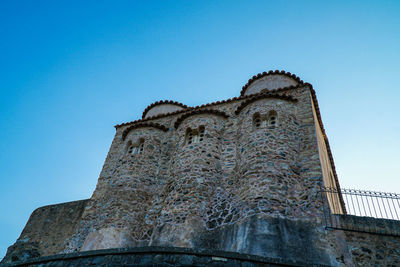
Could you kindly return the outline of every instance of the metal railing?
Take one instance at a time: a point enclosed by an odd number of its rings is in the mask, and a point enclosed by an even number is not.
[[[349,189],[323,188],[321,191],[326,227],[329,228],[353,231],[375,233],[389,235],[400,235],[400,194],[361,190]],[[384,220],[375,220],[377,219],[386,219]]]

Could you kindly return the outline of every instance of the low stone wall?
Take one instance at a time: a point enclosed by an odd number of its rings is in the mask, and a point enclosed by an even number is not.
[[[238,253],[199,249],[194,249],[170,247],[142,247],[140,248],[116,249],[110,249],[57,255],[33,259],[23,262],[16,262],[12,264],[5,264],[4,267],[19,266],[39,266],[43,267],[58,266],[139,266],[221,266],[231,267],[242,266],[250,267],[295,266],[328,266],[326,265],[312,264],[303,262],[273,259],[273,258],[264,257]]]
[[[400,221],[362,217],[356,216],[346,215],[340,217],[341,228],[349,230],[344,231],[346,236],[346,241],[355,266],[400,266],[400,233]],[[366,232],[360,232],[363,231],[370,231],[370,233]],[[375,230],[375,234],[371,232]]]
[[[361,232],[365,232],[373,234],[383,235],[390,236],[400,236],[400,221],[396,220],[388,219],[382,219],[369,217],[365,217],[352,215],[332,215],[332,220],[328,224],[335,228],[341,229],[349,231]]]
[[[272,259],[268,261],[290,263],[303,262],[305,266],[342,266],[342,263],[351,261],[350,256],[346,258],[347,248],[345,244],[344,236],[337,235],[337,231],[326,231],[324,225],[313,220],[293,220],[282,218],[260,215],[251,217],[230,225],[226,225],[212,229],[201,228],[201,224],[194,221],[179,228],[172,228],[168,225],[158,228],[153,232],[151,244],[133,247],[122,247],[134,252],[136,248],[149,251],[155,246],[168,251],[172,247],[178,247],[183,249],[181,245],[176,245],[176,240],[167,237],[178,236],[180,232],[192,234],[181,237],[191,245],[184,248],[190,251],[222,251],[231,255],[249,255],[245,257],[258,257]],[[36,249],[36,254],[23,254],[32,250],[14,250],[13,253],[7,254],[7,258],[3,263],[13,263],[17,261],[29,263],[36,258],[50,255],[42,253],[48,251]],[[139,256],[131,257],[128,261],[140,262],[144,260],[158,264],[159,258],[164,261],[164,256],[158,256],[154,251],[153,256]],[[210,265],[214,264],[212,259],[200,259],[191,256],[194,266],[198,264]],[[115,234],[98,231],[101,241],[113,240]],[[71,256],[78,257],[91,254],[81,254],[86,252],[82,251],[75,254],[67,254],[68,262],[60,264],[60,266],[68,266]],[[188,259],[174,256],[173,260],[177,263],[185,263]],[[107,266],[109,259],[102,256],[98,261]],[[57,252],[52,252],[58,262],[63,257]],[[100,249],[87,251],[94,254],[102,253]],[[126,262],[125,257],[114,259],[118,261]],[[233,262],[225,266],[240,266]],[[87,266],[79,262],[76,266]],[[66,237],[61,244],[70,237]],[[298,266],[292,264],[288,266]],[[14,257],[11,255],[19,255]]]
[[[56,254],[63,250],[65,245],[63,241],[68,240],[75,231],[88,200],[79,200],[81,201],[76,201],[41,207],[35,210],[31,215],[28,221],[16,243],[8,248],[6,256],[2,262],[8,262],[28,259],[34,257]]]

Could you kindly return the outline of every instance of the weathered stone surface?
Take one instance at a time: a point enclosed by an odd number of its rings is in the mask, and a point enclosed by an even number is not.
[[[76,230],[75,228],[81,218],[85,206],[88,202],[88,200],[80,200],[82,201],[77,201],[41,207],[35,210],[30,217],[23,231],[15,244],[9,247],[6,256],[3,260],[4,262],[20,260],[46,255],[56,254],[65,249],[65,241],[69,240]]]
[[[316,263],[330,265],[335,265],[336,260],[333,255],[340,253],[329,248],[328,244],[320,241],[330,239],[324,231],[320,231],[324,226],[316,225],[313,221],[295,220],[290,220],[277,217],[276,218],[260,215],[253,216],[239,222],[210,230],[205,228],[197,230],[188,240],[192,242],[192,247],[236,252],[294,261],[301,259],[304,261],[310,260],[309,264]],[[169,240],[164,236],[171,236],[170,229],[161,228],[157,230],[151,244],[158,246],[167,246],[176,245],[173,240]]]
[[[356,266],[400,266],[400,221],[353,216],[343,215],[339,217],[341,225],[345,225],[349,229],[357,229],[365,232],[349,231],[345,231],[349,251]],[[397,235],[372,234],[367,232],[372,229],[379,234],[379,229],[383,233],[391,233]]]
[[[257,256],[246,254],[204,249],[195,249],[168,247],[146,247],[144,248],[114,249],[101,250],[58,255],[33,259],[22,262],[17,262],[9,264],[4,264],[5,267],[18,266],[39,266],[43,267],[64,266],[138,266],[142,267],[147,266],[194,266],[205,267],[209,266],[238,267],[254,267],[297,266],[318,266],[322,267],[328,265],[315,264],[299,261],[284,260],[280,259]]]
[[[130,247],[135,245],[135,243],[132,239],[129,232],[125,231],[122,229],[118,229],[111,227],[109,228],[103,228],[98,231],[91,232],[86,239],[84,244],[82,246],[81,251],[85,251],[96,250],[114,247]]]
[[[265,75],[252,81],[240,98],[203,107],[189,108],[181,104],[164,104],[151,106],[145,115],[146,124],[135,127],[128,123],[118,127],[94,192],[89,200],[40,208],[34,212],[16,244],[10,247],[4,262],[8,262],[61,253],[73,253],[45,261],[43,266],[75,266],[90,265],[113,266],[150,266],[157,264],[164,266],[186,265],[205,266],[273,266],[279,262],[300,263],[304,265],[351,266],[355,264],[361,266],[374,262],[379,265],[398,265],[398,238],[374,236],[324,229],[322,203],[319,191],[322,186],[336,187],[333,162],[311,86],[303,83],[298,78],[280,73]],[[135,248],[139,251],[153,246],[232,252],[274,259],[270,262],[247,261],[217,254],[205,256],[196,254],[147,252],[143,255],[118,253],[90,254],[94,251],[115,248]],[[329,198],[331,211],[341,214],[343,209],[339,198]],[[264,92],[284,86],[271,95]],[[391,255],[382,249],[387,245]],[[343,223],[351,218],[343,216]],[[274,124],[270,120],[272,113],[274,118]]]
[[[36,258],[41,256],[39,252],[38,243],[36,242],[30,242],[26,240],[17,240],[17,242],[13,245],[8,248],[6,257],[3,260],[3,262],[8,262],[25,261],[32,258]]]

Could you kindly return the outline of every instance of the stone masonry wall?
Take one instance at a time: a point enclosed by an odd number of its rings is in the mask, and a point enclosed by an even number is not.
[[[56,254],[63,250],[65,247],[65,242],[71,238],[76,229],[88,200],[83,200],[53,205],[45,206],[37,209],[32,213],[23,231],[15,244],[9,247],[6,256],[3,260],[5,262],[9,261],[24,260],[33,257]]]
[[[240,180],[240,190],[237,195],[246,215],[261,213],[279,216],[296,217],[292,215],[305,215],[300,212],[301,206],[294,202],[301,199],[304,195],[295,196],[295,190],[302,191],[302,183],[297,167],[299,147],[299,135],[301,135],[296,117],[296,105],[292,103],[271,99],[263,99],[255,102],[245,108],[239,115],[238,142],[237,147],[238,151]],[[262,115],[267,115],[271,111],[276,111],[278,115],[277,126],[267,126],[255,127],[253,121],[252,114],[259,113]]]
[[[13,263],[33,266],[74,265],[94,265],[125,266],[133,263],[139,266],[150,266],[156,263],[168,266],[191,264],[198,266],[390,266],[400,266],[400,237],[394,233],[400,233],[399,221],[369,218],[346,215],[338,197],[327,199],[342,228],[351,231],[331,230],[325,227],[321,197],[319,191],[322,186],[334,187],[338,185],[331,154],[312,87],[293,74],[275,71],[256,75],[244,86],[239,98],[198,107],[194,109],[173,101],[155,102],[144,111],[145,124],[140,121],[119,125],[91,199],[38,208],[33,212],[19,239],[9,249],[1,264]],[[196,142],[188,142],[188,130],[204,128],[204,135]],[[276,125],[265,123],[256,126],[254,117],[257,113],[264,121],[272,112],[276,114]],[[131,153],[129,147],[143,142],[143,150],[138,153]],[[375,227],[380,230],[373,233],[364,233]]]
[[[181,114],[163,117],[151,121],[169,128],[167,132],[150,127],[132,129],[123,140],[122,134],[130,125],[118,128],[94,193],[83,214],[80,226],[64,251],[69,252],[118,247],[159,246],[194,247],[213,247],[209,234],[213,232],[218,236],[228,229],[250,229],[253,221],[265,222],[264,226],[268,225],[269,218],[282,218],[292,228],[295,224],[289,220],[304,220],[317,225],[321,224],[321,204],[317,194],[319,187],[323,184],[309,88],[305,86],[284,92],[299,100],[295,102],[266,97],[248,104],[237,116],[235,112],[243,100],[215,105],[211,108],[227,113],[228,119],[211,113],[195,114],[188,117],[175,129],[174,124]],[[324,256],[320,260],[326,263],[336,262],[336,254],[341,254],[334,236],[327,236],[321,231],[312,232],[313,240],[321,239],[319,247],[314,249]],[[277,123],[275,127],[254,128],[252,119],[254,113],[266,114],[271,110],[277,111]],[[252,237],[237,233],[234,240],[228,242],[222,237],[217,249],[237,251],[240,246],[232,247],[232,243],[252,242]],[[185,143],[187,128],[196,129],[202,125],[205,130],[204,141],[190,145]],[[135,143],[139,138],[144,138],[144,153],[129,156],[126,149],[130,142]],[[263,250],[257,246],[246,248],[242,252],[267,256],[273,252]],[[271,246],[282,246],[276,239]],[[244,228],[231,228],[242,224]],[[330,251],[330,255],[321,251]]]
[[[88,206],[83,215],[80,229],[70,244],[70,246],[78,242],[83,250],[89,250],[113,247],[139,246],[148,245],[155,221],[161,208],[160,204],[163,200],[159,193],[164,187],[165,179],[161,179],[163,175],[163,167],[166,163],[168,146],[161,145],[165,138],[164,132],[153,128],[141,128],[130,132],[124,142],[119,135],[113,144],[98,184]],[[144,149],[142,153],[133,155],[128,153],[128,146],[131,142],[135,143],[142,138],[144,139]],[[113,167],[106,167],[109,163]]]
[[[350,215],[335,215],[338,222],[340,222],[339,227],[354,231],[345,231],[346,239],[349,252],[356,266],[385,266],[389,267],[400,266],[400,221],[367,217],[363,217]]]
[[[368,266],[372,266],[393,267],[400,266],[400,237],[387,236],[376,234],[363,233],[353,232],[346,232],[346,238],[350,252],[356,267]]]
[[[182,246],[192,246],[186,243],[191,240],[188,238],[184,240],[178,237],[174,237],[172,233],[180,234],[180,230],[185,222],[189,220],[195,220],[207,226],[207,214],[214,191],[222,176],[220,159],[221,149],[221,138],[224,128],[224,119],[211,114],[202,114],[190,117],[183,121],[183,122],[176,131],[176,144],[170,165],[169,177],[173,177],[165,191],[166,199],[157,224],[167,224],[175,230],[163,231],[162,235],[168,233],[169,245]],[[195,129],[199,127],[205,127],[203,142],[185,144],[186,128]]]
[[[65,253],[112,248],[160,246],[213,249],[251,254],[261,256],[295,260],[307,254],[314,263],[338,266],[347,262],[344,237],[324,231],[321,202],[317,194],[323,183],[323,175],[319,158],[315,124],[309,85],[284,90],[280,94],[289,95],[299,101],[292,101],[266,96],[249,103],[240,112],[236,112],[246,98],[213,105],[207,108],[224,112],[226,116],[207,112],[186,117],[175,129],[175,123],[184,112],[149,120],[163,126],[169,131],[164,131],[150,125],[132,129],[125,135],[130,125],[118,127],[94,192],[84,209],[80,221],[71,237],[65,238],[66,246],[54,249],[54,253]],[[277,126],[254,128],[252,116],[256,113],[264,115],[273,110],[277,112]],[[197,129],[204,126],[204,141],[193,144],[185,143],[187,129]],[[128,153],[128,145],[144,139],[144,151],[133,155]],[[42,250],[39,255],[47,255]]]

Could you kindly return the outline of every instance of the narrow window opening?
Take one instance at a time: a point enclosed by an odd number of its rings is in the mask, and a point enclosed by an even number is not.
[[[186,144],[193,144],[195,141],[195,136],[193,130],[190,128],[188,128],[186,132]]]
[[[204,141],[204,136],[205,130],[204,126],[201,126],[197,129],[193,130],[189,128],[187,129],[186,136],[186,144],[192,144],[202,142]]]
[[[273,110],[269,112],[268,119],[268,125],[272,127],[275,127],[277,124],[277,115],[276,111]]]
[[[140,139],[137,143],[134,144],[130,143],[130,145],[128,147],[127,153],[131,155],[139,154],[143,152],[144,150],[144,139]]]
[[[258,128],[259,127],[261,127],[262,123],[261,117],[259,113],[255,113],[253,116],[253,125]]]
[[[142,153],[144,150],[144,140],[142,137],[139,141],[139,143],[137,149],[138,152],[136,153]]]
[[[192,144],[193,142],[193,134],[191,131],[188,135],[188,144]]]
[[[270,119],[270,125],[275,125],[276,123],[276,117],[274,116],[273,115]]]
[[[138,148],[138,153],[142,153],[144,150],[144,143],[141,143]]]
[[[200,126],[199,131],[199,142],[203,142],[204,138],[204,134],[205,130],[204,126]]]

